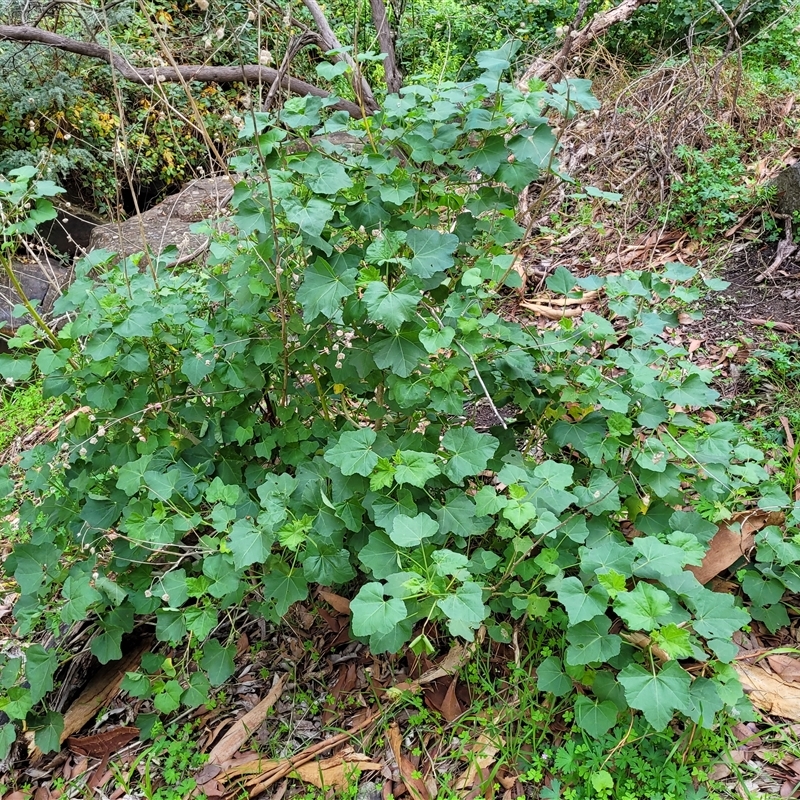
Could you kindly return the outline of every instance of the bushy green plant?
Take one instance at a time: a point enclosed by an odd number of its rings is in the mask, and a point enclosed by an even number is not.
[[[505,81],[512,48],[479,54],[480,77],[473,82],[407,87],[372,118],[354,122],[316,97],[289,100],[279,115],[252,113],[232,168],[244,178],[233,194],[232,232],[213,241],[207,265],[170,270],[169,255],[135,257],[114,268],[111,254],[94,251],[55,310],[72,318],[47,347],[0,357],[0,375],[19,381],[41,372],[46,392],[77,408],[58,440],[22,455],[24,501],[18,511],[21,541],[2,566],[21,589],[14,613],[21,636],[42,626],[93,620],[92,652],[103,663],[120,657],[123,635],[153,619],[158,641],[181,646],[199,669],[183,670],[162,655],[149,655],[123,686],[164,713],[201,703],[234,672],[235,635],[222,618],[240,604],[275,623],[316,584],[344,586],[351,596],[352,633],[378,651],[429,650],[440,633],[471,639],[482,624],[499,641],[509,641],[511,619],[546,627],[565,647],[537,667],[539,691],[573,698],[576,723],[594,737],[607,732],[627,708],[639,709],[654,728],[665,728],[676,711],[707,727],[723,707],[737,714],[747,705],[729,662],[737,652],[730,638],[750,618],[732,596],[707,590],[683,567],[699,563],[716,529],[690,508],[692,502],[761,493],[761,507],[791,506],[731,423],[699,424],[687,410],[715,402],[710,374],[663,335],[678,320],[672,302],[699,297],[696,269],[673,263],[660,275],[641,272],[579,279],[562,267],[547,279],[548,290],[569,298],[602,287],[616,322],[589,311],[550,330],[504,318],[496,305],[504,287],[518,285],[511,246],[524,232],[514,219],[517,192],[552,166],[556,141],[543,112],[596,106],[584,80],[524,95]],[[1,710],[34,729],[44,750],[57,745],[61,721],[44,703],[58,667],[58,653],[32,644],[22,658],[3,657]],[[759,534],[758,559],[772,581],[793,583],[800,544],[772,526]],[[614,619],[646,643],[636,648],[611,628]],[[697,678],[679,663],[687,657],[705,664]],[[346,130],[353,139],[349,148],[323,136]],[[477,409],[489,414],[488,430],[475,429]],[[642,534],[628,539],[621,528],[627,520]],[[1,730],[4,746],[14,737],[11,723]],[[660,665],[652,647],[672,658]]]
[[[683,170],[672,181],[670,202],[665,221],[686,227],[698,238],[709,239],[723,232],[738,220],[741,214],[755,205],[765,202],[771,191],[767,186],[755,186],[748,179],[747,147],[742,137],[728,127],[714,124],[708,128],[711,144],[704,150],[681,145],[674,152],[683,163]]]

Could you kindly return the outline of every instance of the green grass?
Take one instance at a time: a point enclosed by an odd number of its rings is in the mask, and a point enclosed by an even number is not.
[[[41,384],[37,382],[22,387],[0,389],[0,452],[4,451],[16,437],[28,433],[38,426],[50,427],[56,424],[63,412],[63,402],[56,400],[43,398]]]

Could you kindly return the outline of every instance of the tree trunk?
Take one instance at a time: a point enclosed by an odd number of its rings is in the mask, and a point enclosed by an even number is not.
[[[370,0],[372,19],[377,32],[381,52],[386,54],[384,65],[388,93],[397,93],[402,86],[403,80],[396,58],[395,43],[395,37],[388,20],[386,8],[383,0]]]

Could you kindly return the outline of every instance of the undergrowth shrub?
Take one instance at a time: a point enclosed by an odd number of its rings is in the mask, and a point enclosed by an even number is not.
[[[316,584],[342,587],[351,596],[352,632],[376,652],[429,651],[447,634],[471,640],[483,624],[494,639],[509,642],[514,624],[536,625],[555,644],[537,670],[539,692],[574,697],[575,722],[594,737],[607,732],[630,707],[660,730],[679,712],[707,727],[719,712],[746,713],[747,704],[729,662],[737,652],[731,636],[750,619],[737,598],[702,587],[685,566],[699,564],[717,527],[692,508],[701,501],[734,507],[759,494],[762,509],[792,505],[731,423],[702,424],[691,412],[715,403],[710,374],[663,334],[677,321],[677,304],[700,298],[699,270],[672,263],[659,275],[643,272],[580,279],[560,267],[547,280],[548,290],[568,300],[602,290],[613,319],[591,311],[547,329],[503,315],[504,288],[520,285],[510,248],[525,233],[515,220],[517,193],[554,165],[555,138],[543,113],[596,106],[584,80],[523,94],[503,81],[511,51],[480,53],[481,76],[473,82],[407,87],[372,118],[355,122],[313,97],[289,100],[279,115],[252,113],[231,167],[243,178],[234,188],[231,232],[214,239],[206,264],[169,269],[170,254],[132,257],[116,267],[111,254],[94,250],[54,312],[71,320],[33,353],[34,328],[23,328],[0,359],[0,375],[12,383],[43,375],[45,392],[74,408],[57,440],[23,454],[17,542],[2,569],[20,585],[14,616],[20,636],[91,621],[91,651],[102,664],[121,657],[124,635],[153,629],[158,642],[183,648],[182,667],[162,655],[149,655],[122,685],[164,713],[201,704],[234,672],[235,633],[229,621],[240,606],[275,623]],[[22,657],[2,656],[0,710],[33,729],[43,750],[57,747],[62,721],[46,704],[64,652],[32,644]],[[751,598],[761,606],[778,605],[783,585],[795,586],[800,544],[771,526],[760,533]],[[351,144],[340,146],[323,135],[347,130]],[[13,721],[0,730],[5,752],[14,736]],[[685,658],[702,666],[689,673]]]

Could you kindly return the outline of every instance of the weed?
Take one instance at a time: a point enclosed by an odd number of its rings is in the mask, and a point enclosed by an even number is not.
[[[0,388],[0,452],[6,449],[16,437],[31,431],[37,427],[50,427],[56,424],[63,414],[65,406],[61,400],[52,398],[44,399],[41,382],[35,382],[24,386]]]

